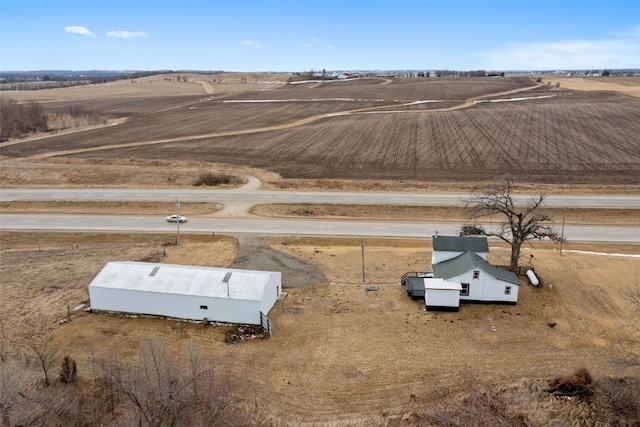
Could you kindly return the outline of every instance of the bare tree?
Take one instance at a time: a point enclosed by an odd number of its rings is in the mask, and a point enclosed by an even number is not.
[[[167,344],[157,340],[149,340],[141,344],[140,355],[138,363],[126,366],[114,359],[95,361],[102,374],[101,387],[112,391],[123,398],[116,405],[120,403],[125,404],[129,409],[120,408],[120,412],[126,416],[128,422],[151,426],[169,425],[174,426],[202,425],[217,426],[245,424],[248,418],[240,403],[233,399],[233,389],[229,380],[215,369],[216,365],[204,361],[200,351],[190,349],[187,369],[178,363],[167,349]]]
[[[522,244],[530,240],[547,238],[554,241],[561,241],[562,237],[551,228],[549,224],[553,219],[540,211],[545,197],[544,193],[534,197],[530,201],[521,206],[516,203],[513,196],[514,182],[512,178],[506,178],[493,187],[482,193],[471,196],[466,202],[467,215],[475,220],[496,215],[503,219],[497,230],[486,230],[485,235],[497,237],[508,243],[511,247],[510,270],[517,272]]]
[[[42,343],[37,344],[37,343],[32,344],[31,347],[37,358],[39,366],[42,370],[44,377],[44,382],[46,386],[51,386],[51,370],[53,366],[56,362],[57,355],[55,349],[52,348],[51,343],[49,339],[45,339]]]
[[[640,367],[640,325],[636,322],[631,322],[625,325],[626,336],[620,337],[616,345],[618,353],[617,361],[626,367]],[[632,288],[626,288],[621,291],[623,298],[629,303],[629,310],[633,317],[638,318],[640,315],[640,284]]]

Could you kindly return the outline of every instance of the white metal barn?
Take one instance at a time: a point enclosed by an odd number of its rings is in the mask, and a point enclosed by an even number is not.
[[[435,310],[458,311],[460,300],[460,291],[463,289],[460,283],[445,280],[438,278],[424,278],[425,294],[425,303],[427,310]]]
[[[261,313],[266,315],[274,305],[282,291],[281,272],[257,271],[124,261],[125,262],[109,262],[93,280],[89,286],[91,310],[151,315],[196,320],[244,324],[261,324]]]

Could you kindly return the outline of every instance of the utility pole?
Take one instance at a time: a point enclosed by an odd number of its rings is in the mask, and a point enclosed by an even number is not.
[[[560,255],[562,256],[563,245],[564,239],[564,230],[565,224],[566,208],[563,208],[563,212],[562,227],[561,233],[560,250]]]
[[[365,259],[364,246],[363,239],[361,239],[361,245],[362,263],[362,278],[363,284],[365,281]]]
[[[176,216],[177,233],[176,244],[179,245],[180,243],[180,218],[179,214],[180,204],[177,197],[175,199],[176,212],[177,218]]]

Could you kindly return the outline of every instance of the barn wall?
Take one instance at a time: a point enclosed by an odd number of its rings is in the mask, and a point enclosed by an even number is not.
[[[261,301],[260,302],[260,309],[265,315],[269,312],[277,300],[277,299],[282,292],[281,276],[281,272],[273,272],[269,274],[269,279],[265,287],[265,290]]]
[[[89,290],[92,309],[130,313],[154,315],[195,320],[202,320],[206,317],[209,321],[248,324],[260,324],[260,301],[255,301],[228,299],[148,292],[119,289],[105,288],[90,286]],[[200,306],[207,306],[202,310]]]

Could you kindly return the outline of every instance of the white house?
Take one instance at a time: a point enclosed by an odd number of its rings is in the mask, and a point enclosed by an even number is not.
[[[175,318],[244,324],[261,324],[261,312],[265,315],[270,311],[282,291],[281,272],[257,271],[152,263],[126,262],[109,262],[89,285],[91,310],[163,316]]]
[[[460,283],[461,287],[459,299],[463,301],[472,302],[512,304],[517,304],[520,281],[515,273],[492,266],[482,257],[472,252],[466,252],[458,256],[432,265],[433,277],[454,282]]]
[[[425,294],[425,303],[427,310],[435,310],[458,311],[460,299],[460,292],[462,288],[461,284],[453,281],[449,281],[438,278],[424,278]]]
[[[465,236],[442,236],[436,235],[432,237],[433,252],[431,265],[434,265],[443,261],[454,258],[466,252],[472,252],[486,260],[489,251],[488,242],[486,236],[469,237]]]

